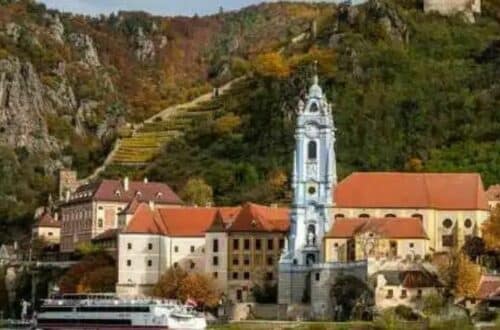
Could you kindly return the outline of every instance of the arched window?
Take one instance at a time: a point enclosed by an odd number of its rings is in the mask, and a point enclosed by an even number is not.
[[[335,218],[344,218],[345,217],[344,214],[337,214],[336,213]]]
[[[467,218],[464,223],[464,226],[468,229],[472,227],[473,223],[471,219]]]
[[[419,220],[423,220],[423,215],[421,214],[415,213],[417,214],[414,214],[410,217],[421,219]]]
[[[360,214],[359,217],[360,218],[368,218],[371,216],[369,214],[363,213],[364,214]]]
[[[308,144],[308,159],[313,160],[315,160],[317,157],[317,143],[314,141],[310,141]]]
[[[309,110],[311,112],[316,112],[318,111],[318,107],[317,103],[312,103]]]
[[[451,228],[453,225],[453,221],[450,219],[448,218],[443,221],[443,226],[447,229]]]
[[[386,214],[385,217],[395,218],[397,216],[395,214],[389,213],[390,214]]]

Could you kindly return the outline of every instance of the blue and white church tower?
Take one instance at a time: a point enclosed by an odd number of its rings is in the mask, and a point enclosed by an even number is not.
[[[323,238],[330,228],[331,220],[330,212],[333,207],[333,192],[337,182],[335,148],[335,128],[332,113],[332,108],[318,83],[318,77],[315,75],[305,100],[300,101],[297,110],[297,120],[295,136],[296,142],[292,178],[293,200],[290,216],[290,230],[286,249],[283,253],[280,261],[279,290],[279,300],[281,304],[300,303],[306,284],[306,279],[314,265],[323,262],[322,247]]]
[[[330,211],[333,206],[333,189],[337,182],[336,161],[334,148],[335,138],[335,130],[331,107],[318,83],[318,77],[314,76],[313,84],[310,88],[305,101],[299,101],[297,123],[295,136],[296,140],[292,180],[293,196],[293,203],[291,211],[291,227],[288,242],[287,257],[291,257],[294,264],[303,265],[311,265],[321,261],[321,245],[323,237],[330,227],[331,223]]]

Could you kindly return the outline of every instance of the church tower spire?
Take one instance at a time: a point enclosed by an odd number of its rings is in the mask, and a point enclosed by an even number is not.
[[[287,258],[295,264],[302,265],[311,265],[321,260],[321,246],[323,237],[330,227],[330,210],[333,206],[333,189],[337,179],[336,172],[336,164],[334,147],[335,139],[335,129],[330,105],[320,86],[315,63],[315,72],[306,99],[299,102],[297,113],[297,118],[295,135],[296,143],[294,154],[293,172],[292,176],[293,202],[291,213],[291,225],[289,237],[288,251],[284,255],[282,261]]]

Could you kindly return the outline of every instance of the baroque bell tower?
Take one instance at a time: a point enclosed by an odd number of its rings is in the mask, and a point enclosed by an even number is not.
[[[321,255],[321,245],[323,237],[330,227],[330,211],[333,206],[333,189],[337,182],[335,153],[334,149],[335,137],[335,129],[332,114],[332,109],[318,83],[318,78],[316,74],[305,101],[300,101],[297,109],[298,113],[295,137],[296,141],[296,148],[294,154],[293,177],[292,175],[293,201],[291,213],[291,225],[289,237],[289,252],[293,257],[293,262],[300,265],[311,265],[320,261]]]

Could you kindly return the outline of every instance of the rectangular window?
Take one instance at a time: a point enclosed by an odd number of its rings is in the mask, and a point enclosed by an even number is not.
[[[262,246],[261,248],[261,239],[256,239],[255,242],[255,249],[257,250],[261,250]]]
[[[443,247],[453,247],[454,245],[454,240],[453,235],[442,235],[442,243]]]
[[[250,265],[250,257],[249,255],[245,255],[244,258],[244,265],[248,265],[246,266]]]
[[[248,272],[244,272],[244,278],[245,280],[249,280],[250,278],[250,273]]]
[[[132,244],[130,243],[127,244],[127,249],[130,250],[132,249]]]
[[[267,259],[267,264],[268,266],[272,266],[273,264],[273,258],[272,256],[268,256]]]
[[[273,250],[274,248],[274,243],[273,239],[268,239],[267,245],[267,249],[269,250]]]
[[[250,248],[250,240],[248,239],[244,239],[244,250],[249,250]]]
[[[404,288],[401,292],[401,298],[406,298],[407,296],[407,292]]]
[[[414,243],[409,243],[409,246],[410,248],[414,248]]]
[[[175,269],[176,268],[178,267],[178,263],[176,262],[175,261],[173,265]]]
[[[234,256],[236,257],[233,257],[233,262],[232,262],[234,266],[240,265],[239,264],[239,260],[238,256]]]
[[[148,250],[152,250],[153,249],[153,245],[154,244],[150,243],[148,245]]]
[[[218,273],[217,272],[213,272],[213,278],[218,278]]]
[[[193,246],[190,247],[190,252],[193,253],[195,252],[195,247]]]
[[[393,291],[394,290],[390,289],[387,291],[387,295],[386,298],[388,299],[393,298]]]
[[[178,246],[174,246],[174,252],[176,252],[176,254],[179,250]]]
[[[219,244],[218,239],[213,239],[213,252],[216,253],[219,251]]]
[[[320,274],[318,271],[315,275],[315,277],[316,281],[320,281]]]
[[[419,289],[417,291],[417,298],[421,298],[422,296],[422,291],[423,290]]]
[[[237,280],[238,278],[238,273],[237,272],[233,272],[232,274],[232,278],[233,280]]]
[[[130,259],[128,260],[127,261],[127,266],[130,267],[132,263]]]
[[[233,248],[234,250],[238,250],[239,248],[239,239],[233,239]]]
[[[213,258],[213,265],[216,266],[218,265],[218,258],[219,257],[215,256]]]
[[[284,249],[285,245],[285,241],[282,237],[279,241],[279,246],[280,250]]]
[[[152,267],[152,260],[148,260],[147,263],[148,267]]]
[[[271,281],[272,281],[274,277],[272,272],[267,272],[266,275],[266,280]]]

